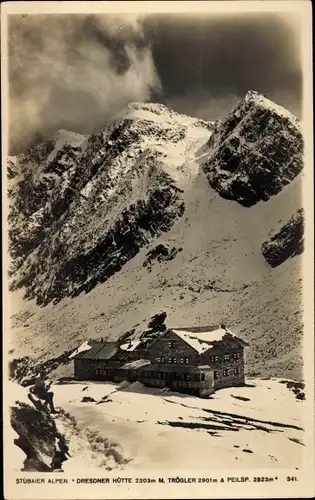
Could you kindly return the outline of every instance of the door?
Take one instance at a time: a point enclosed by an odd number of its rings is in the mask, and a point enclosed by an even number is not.
[[[208,370],[200,373],[200,387],[199,391],[200,397],[207,397],[213,393],[214,391],[214,377],[213,372],[212,370]]]

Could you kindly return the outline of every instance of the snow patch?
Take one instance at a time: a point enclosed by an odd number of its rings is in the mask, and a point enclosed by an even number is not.
[[[87,342],[89,341],[86,341],[76,349],[69,357],[70,359],[73,358],[79,354],[79,353],[84,352],[90,350],[92,346]]]
[[[224,336],[228,334],[233,336],[232,334],[227,332],[225,329],[221,327],[215,330],[203,332],[195,332],[173,329],[171,330],[175,333],[183,340],[187,343],[200,354],[201,353],[213,347],[211,344],[214,342],[222,340]]]
[[[140,344],[141,341],[139,340],[133,340],[128,343],[120,345],[120,349],[127,351],[134,351],[136,347]]]

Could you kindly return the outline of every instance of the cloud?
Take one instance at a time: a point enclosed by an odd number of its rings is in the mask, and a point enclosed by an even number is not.
[[[184,95],[174,96],[166,100],[166,105],[171,108],[179,112],[198,117],[203,119],[212,121],[226,118],[230,112],[244,96],[241,93],[238,95],[232,92],[221,95],[214,95],[210,96],[207,92],[203,90],[195,89],[195,91],[191,91]]]
[[[24,16],[11,16],[9,27],[9,45],[10,149],[15,153],[23,150],[37,140],[39,136],[49,136],[59,128],[67,128],[76,132],[89,133],[104,126],[112,115],[118,112],[130,101],[143,101],[149,99],[152,92],[160,88],[160,83],[155,67],[150,47],[142,28],[141,18],[134,16],[52,15],[46,16],[42,15]]]
[[[282,15],[278,13],[268,13],[256,12],[245,14],[235,13],[212,13],[208,15],[157,15],[146,18],[145,26],[152,39],[152,47],[154,59],[159,72],[168,105],[176,110],[199,116],[211,120],[225,117],[234,105],[250,90],[257,90],[299,116],[301,109],[302,74],[300,53],[301,35],[301,24],[298,16]]]
[[[200,90],[191,91],[184,95],[169,97],[165,102],[166,106],[178,112],[194,116],[209,121],[222,120],[226,118],[229,114],[245,96],[247,91],[235,93],[232,88],[230,91],[226,90],[224,94],[221,95],[214,92],[208,94],[206,91]],[[289,89],[285,90],[280,88],[269,92],[267,97],[273,101],[289,110],[299,118],[301,118],[301,97]],[[254,87],[247,90],[258,90]]]
[[[302,102],[302,76],[300,54],[301,25],[298,18],[276,13],[253,13],[247,14],[232,14],[190,15],[77,15],[55,15],[11,16],[9,26],[10,130],[12,152],[16,153],[63,128],[82,133],[90,133],[104,127],[110,118],[131,101],[153,101],[162,102],[177,111],[210,120],[224,118],[248,90],[257,90],[299,116]]]

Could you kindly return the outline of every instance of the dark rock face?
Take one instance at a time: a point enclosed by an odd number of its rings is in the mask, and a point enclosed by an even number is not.
[[[88,292],[98,284],[105,281],[137,254],[142,247],[172,227],[175,221],[181,217],[185,209],[182,191],[170,174],[164,171],[165,155],[154,144],[175,143],[183,141],[193,126],[209,130],[208,123],[188,118],[183,121],[175,114],[160,105],[139,105],[140,119],[128,114],[112,123],[108,128],[83,140],[82,144],[65,142],[57,147],[54,141],[36,147],[17,159],[18,169],[11,160],[8,175],[14,178],[9,191],[11,202],[9,218],[12,290],[25,287],[25,298],[36,298],[37,304],[46,305],[51,301],[55,303],[66,297]],[[165,114],[166,120],[154,121],[153,114]],[[149,114],[145,116],[146,106]]]
[[[166,330],[166,326],[165,322],[167,317],[167,313],[166,312],[162,312],[154,315],[151,319],[148,324],[148,329],[146,333],[152,334],[155,333],[159,332],[163,332]]]
[[[155,261],[160,263],[172,260],[176,257],[176,255],[183,249],[174,247],[171,248],[163,244],[159,244],[147,253],[146,256],[147,257],[143,264],[143,267],[146,267],[150,272]]]
[[[51,471],[50,463],[54,456],[56,448],[55,445],[55,439],[58,434],[54,420],[49,414],[42,412],[23,403],[19,403],[11,409],[11,426],[16,431],[19,436],[14,443],[17,446],[25,453],[24,471],[34,471],[47,472]],[[44,461],[43,457],[47,458]]]
[[[65,211],[73,200],[76,194],[76,174],[79,179],[79,174],[72,168],[81,152],[80,148],[65,144],[57,153],[55,157],[50,161],[49,156],[53,149],[53,144],[49,141],[43,145],[39,145],[19,157],[19,174],[14,185],[8,192],[11,199],[11,208],[8,220],[9,222],[10,251],[13,263],[12,272],[19,268],[26,256],[30,254],[45,238],[52,225]]]
[[[277,267],[289,258],[302,254],[304,247],[304,211],[301,209],[279,231],[268,240],[262,244],[262,252],[266,260],[271,267]]]
[[[10,422],[12,427],[18,436],[13,443],[25,453],[25,459],[21,470],[33,472],[50,472],[54,471],[63,472],[62,468],[62,464],[70,457],[68,443],[65,437],[58,430],[55,422],[51,415],[43,409],[43,405],[38,401],[34,404],[36,408],[22,402],[17,401],[14,406],[10,408]],[[66,415],[62,410],[61,412],[63,419]]]
[[[236,201],[245,207],[249,207],[260,201],[266,201],[273,195],[278,193],[300,173],[303,167],[303,140],[298,121],[295,117],[282,108],[274,104],[256,92],[249,92],[241,103],[234,109],[226,120],[218,124],[209,141],[210,153],[203,167],[211,186],[224,198]]]
[[[103,282],[121,269],[123,265],[136,255],[142,247],[154,237],[170,229],[176,219],[184,213],[184,203],[178,189],[165,186],[164,189],[158,189],[152,193],[146,204],[142,199],[124,211],[121,216],[96,245],[91,247],[86,253],[81,253],[72,256],[66,253],[66,249],[57,239],[54,250],[49,248],[46,241],[38,247],[37,259],[28,269],[28,273],[18,282],[13,285],[17,287],[25,286],[27,299],[36,297],[38,305],[47,305],[50,301],[57,302],[67,296],[75,296],[83,292],[88,292],[98,284]],[[49,254],[52,264],[52,269],[46,269],[46,258]],[[42,289],[40,283],[45,275],[47,276],[46,287]],[[53,282],[48,278],[50,270],[55,270]],[[172,213],[171,206],[171,199],[175,208]]]

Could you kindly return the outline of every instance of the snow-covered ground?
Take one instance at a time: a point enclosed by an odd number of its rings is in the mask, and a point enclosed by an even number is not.
[[[249,379],[246,387],[225,389],[218,392],[209,399],[202,399],[159,389],[144,388],[141,384],[81,383],[54,386],[56,405],[73,418],[71,426],[64,418],[64,413],[56,419],[57,425],[61,426],[70,441],[70,448],[73,458],[64,464],[65,473],[74,470],[99,467],[106,469],[135,470],[205,469],[205,464],[212,468],[256,468],[300,468],[303,449],[303,402],[296,400],[294,394],[279,380]]]

